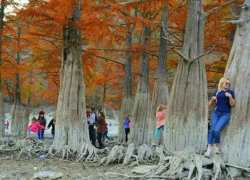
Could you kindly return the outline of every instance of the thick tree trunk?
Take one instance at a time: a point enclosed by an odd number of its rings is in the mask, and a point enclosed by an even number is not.
[[[240,166],[249,167],[250,161],[250,155],[249,153],[250,147],[250,87],[249,76],[250,78],[250,61],[249,57],[250,47],[250,20],[250,0],[245,0],[245,5],[241,12],[240,21],[242,21],[237,27],[236,31],[233,45],[230,53],[224,77],[230,78],[231,84],[231,89],[235,91],[236,96],[235,107],[232,108],[231,113],[230,121],[223,132],[222,135],[221,149],[223,158],[225,161],[231,164],[235,164]]]
[[[23,117],[24,113],[24,108],[21,101],[21,95],[20,80],[20,76],[18,71],[15,76],[16,76],[16,81],[15,94],[15,98],[14,103],[12,107],[11,116],[11,134],[14,136],[22,137],[24,129],[22,122]],[[17,44],[20,45],[21,31],[21,26],[17,27]],[[16,54],[16,61],[17,65],[19,65],[21,61],[20,51],[19,50]]]
[[[122,143],[123,142],[125,142],[125,135],[124,120],[126,116],[131,114],[132,113],[133,105],[132,85],[132,76],[131,59],[132,53],[128,51],[127,50],[125,59],[126,58],[124,70],[125,71],[124,80],[123,95],[122,104],[119,115],[119,120],[118,137],[118,141]],[[126,49],[130,49],[132,45],[132,34],[130,31],[130,27],[128,27],[128,34],[126,37]]]
[[[4,97],[3,99],[1,84],[0,87],[0,137],[3,137],[5,134],[5,117],[4,102]],[[1,73],[0,75],[0,80],[1,78]]]
[[[107,87],[106,83],[104,83],[103,88],[103,99],[102,106],[102,110],[106,117],[106,95]]]
[[[163,9],[162,20],[162,24],[160,37],[160,46],[158,63],[157,70],[157,77],[156,82],[154,88],[153,99],[152,99],[150,115],[149,120],[148,142],[150,145],[154,137],[154,135],[156,127],[156,113],[157,107],[161,104],[167,105],[167,101],[169,96],[167,81],[166,61],[167,55],[166,51],[167,47],[167,40],[163,37],[165,36],[164,31],[164,29],[167,30],[167,22],[168,12],[167,5],[165,4]],[[163,133],[161,133],[159,137],[158,143],[161,144],[163,139]]]
[[[135,144],[141,145],[145,143],[147,143],[148,135],[148,120],[150,108],[150,97],[149,76],[149,58],[148,54],[144,53],[143,53],[141,57],[140,66],[139,78],[138,83],[136,95],[133,110],[132,118],[131,125],[132,123],[131,134],[131,141]],[[146,47],[150,47],[149,46],[150,28],[145,25],[143,25],[142,40],[142,45]]]
[[[0,73],[0,137],[3,137],[5,134],[5,113],[4,104],[4,100],[2,92],[2,85],[1,74],[1,70]],[[5,0],[1,0],[0,18],[0,66],[2,66],[2,46],[3,34],[2,34],[4,23],[3,19],[4,19]]]
[[[19,83],[19,74],[16,74],[16,93],[14,103],[12,106],[11,113],[11,124],[10,122],[11,128],[11,135],[14,136],[18,137],[22,137],[24,129],[22,128],[24,128],[22,124],[22,123],[24,108],[21,102],[20,84]]]
[[[24,108],[23,110],[22,125],[22,129],[21,127],[22,133],[22,135],[21,133],[22,137],[23,137],[27,136],[27,132],[26,129],[29,124],[30,109],[30,105],[27,104]]]
[[[67,25],[64,26],[63,31],[64,44],[63,49],[62,62],[60,76],[60,89],[58,102],[57,109],[57,122],[55,134],[55,139],[52,148],[59,151],[67,145],[71,149],[74,151],[78,150],[79,146],[85,141],[89,141],[87,130],[86,115],[85,92],[85,86],[83,80],[82,58],[81,43],[81,31],[77,28],[77,23],[81,18],[81,5],[82,4],[78,3],[71,22]]]
[[[207,135],[207,83],[205,67],[203,58],[200,58],[194,61],[190,61],[203,53],[204,25],[204,15],[202,7],[202,0],[188,0],[188,15],[183,45],[181,52],[188,60],[181,58],[177,70],[173,86],[171,91],[168,111],[166,121],[164,141],[169,152],[183,150],[184,148],[189,146],[195,149],[196,152],[201,152],[206,149]]]

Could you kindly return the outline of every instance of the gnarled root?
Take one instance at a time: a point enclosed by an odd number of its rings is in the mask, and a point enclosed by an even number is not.
[[[77,162],[81,160],[85,160],[87,162],[96,162],[99,158],[98,154],[96,153],[98,153],[98,149],[96,147],[89,143],[83,143],[78,154],[77,161]]]
[[[123,163],[123,165],[129,164],[131,160],[134,150],[135,146],[134,148],[135,145],[132,143],[130,144],[129,144],[125,157]]]

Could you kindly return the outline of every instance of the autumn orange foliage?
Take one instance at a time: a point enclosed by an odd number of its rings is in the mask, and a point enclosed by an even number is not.
[[[87,105],[91,105],[101,107],[103,99],[103,94],[104,86],[106,89],[106,108],[112,108],[119,109],[122,96],[125,54],[128,50],[132,53],[133,73],[133,91],[135,94],[137,77],[139,72],[139,59],[142,52],[147,52],[150,56],[150,76],[151,90],[155,79],[155,75],[157,64],[157,54],[159,50],[159,44],[161,21],[161,16],[164,0],[142,1],[135,2],[121,1],[110,1],[104,0],[96,1],[82,0],[82,21],[77,25],[82,29],[83,59],[84,79],[86,86],[86,95]],[[33,105],[37,105],[45,103],[50,103],[56,105],[60,86],[60,73],[62,38],[62,30],[69,20],[73,9],[72,2],[77,0],[30,0],[28,4],[21,9],[16,9],[16,15],[6,17],[8,21],[4,33],[5,38],[4,45],[3,66],[1,70],[5,84],[4,88],[5,96],[13,97],[15,78],[17,72],[20,76],[21,92],[23,102],[30,97]],[[206,23],[205,36],[205,50],[209,50],[212,45],[217,47],[215,53],[217,58],[207,63],[207,72],[209,87],[221,76],[224,69],[228,53],[232,43],[231,34],[235,27],[232,25],[220,23],[223,19],[231,17],[230,6],[214,14],[209,17]],[[168,31],[171,35],[176,47],[179,48],[182,46],[183,37],[187,15],[187,6],[186,1],[176,0],[167,1],[168,5]],[[167,66],[170,86],[173,79],[174,71],[178,64],[179,56],[171,50],[172,45],[170,43],[166,50],[167,55]],[[146,48],[142,46],[141,41],[142,25],[144,24],[151,27],[150,46]],[[125,39],[128,25],[132,29],[133,35],[133,45],[128,49],[125,48]],[[226,0],[217,1],[209,0],[205,0],[204,10],[209,10],[226,2]],[[18,52],[23,54],[19,64],[16,60],[16,55]],[[22,30],[18,45],[17,32],[20,27]]]

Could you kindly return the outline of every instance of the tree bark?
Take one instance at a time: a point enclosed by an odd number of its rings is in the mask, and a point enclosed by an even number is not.
[[[157,107],[161,104],[167,105],[167,101],[169,96],[167,81],[166,61],[167,57],[166,48],[167,50],[167,40],[163,37],[165,36],[164,31],[167,31],[167,25],[168,11],[166,3],[163,8],[162,19],[162,24],[160,36],[160,45],[158,62],[157,69],[157,77],[156,82],[154,88],[153,99],[152,99],[150,115],[149,120],[148,142],[148,144],[152,144],[151,143],[154,138],[154,134],[156,129],[156,113]],[[159,137],[158,143],[161,144],[163,140],[163,133],[161,133]]]
[[[106,96],[107,86],[105,82],[103,85],[103,99],[102,106],[102,110],[106,117]]]
[[[27,135],[26,128],[27,127],[29,123],[30,109],[31,97],[29,93],[28,95],[25,107],[24,108],[22,123],[23,137],[25,137]],[[29,85],[32,85],[33,84],[32,79],[33,74],[33,70],[31,70],[30,73]]]
[[[1,70],[0,72],[0,137],[3,137],[5,134],[5,113],[4,104],[4,100],[2,92],[2,87]],[[4,24],[4,14],[5,4],[5,0],[1,0],[0,18],[0,68],[2,65],[2,49],[3,33],[2,35]]]
[[[147,53],[143,53],[141,57],[140,64],[140,68],[139,77],[136,95],[133,110],[132,118],[131,125],[132,123],[131,134],[131,141],[135,144],[141,145],[145,143],[147,143],[148,135],[148,122],[150,106],[150,97],[149,76],[149,57]],[[142,45],[145,47],[149,47],[150,29],[147,25],[143,25],[142,40]]]
[[[22,104],[21,101],[21,96],[19,80],[19,74],[16,74],[16,85],[15,92],[16,90],[14,104],[12,105],[11,114],[11,124],[10,122],[11,128],[11,134],[12,136],[21,137],[23,134],[23,127],[22,122],[24,109]]]
[[[236,96],[235,107],[231,108],[231,113],[230,122],[222,132],[222,137],[221,148],[223,159],[228,163],[246,167],[249,167],[250,161],[249,148],[250,150],[250,107],[250,84],[249,80],[250,74],[250,63],[249,59],[250,45],[249,39],[250,39],[250,0],[245,0],[245,4],[243,6],[240,17],[243,21],[242,25],[238,23],[233,44],[229,57],[224,76],[230,78],[231,89],[235,91]]]
[[[201,57],[194,61],[186,60],[181,57],[177,70],[170,96],[169,106],[166,119],[164,141],[168,151],[179,151],[189,146],[195,149],[195,151],[200,153],[206,149],[207,135],[207,83],[204,59]],[[204,35],[204,25],[205,19],[204,17],[202,0],[188,0],[188,15],[184,40],[181,52],[183,55],[189,59],[194,59],[203,53]]]
[[[132,57],[131,59],[132,53],[128,51],[126,52],[125,61],[124,71],[125,73],[124,77],[123,96],[122,103],[119,115],[119,119],[118,136],[118,141],[122,143],[123,142],[125,142],[125,133],[124,120],[126,116],[131,114],[132,113],[133,105],[132,85],[132,72],[131,63]],[[129,24],[127,28],[128,30],[128,34],[126,37],[126,49],[130,49],[132,45],[132,33],[130,29],[130,25]]]
[[[74,151],[78,150],[79,146],[85,141],[89,141],[87,130],[86,115],[85,90],[85,86],[83,80],[82,56],[81,45],[81,31],[77,26],[77,22],[81,21],[81,3],[77,3],[79,4],[75,4],[76,8],[73,14],[71,22],[64,26],[63,31],[63,38],[64,42],[63,47],[62,63],[60,73],[60,89],[56,115],[57,117],[57,123],[55,131],[55,139],[53,143],[52,148],[58,151],[62,150],[63,147],[67,146]]]
[[[22,123],[24,108],[21,101],[21,93],[20,82],[20,78],[19,71],[17,71],[15,77],[16,75],[16,81],[15,94],[15,98],[14,103],[12,107],[11,116],[11,135],[21,137],[23,134],[24,128]],[[21,31],[21,27],[17,27],[17,44],[20,45]],[[19,65],[21,61],[20,53],[20,49],[16,54],[16,61],[17,65]]]

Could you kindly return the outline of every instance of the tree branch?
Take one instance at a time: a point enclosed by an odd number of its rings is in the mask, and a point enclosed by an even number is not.
[[[210,49],[210,50],[205,53],[202,54],[191,60],[191,63],[195,61],[196,60],[197,60],[202,57],[210,53],[214,50],[216,49],[215,45],[214,47]]]
[[[150,51],[145,51],[145,53],[156,57],[159,58],[159,54],[158,53],[148,52]]]
[[[114,62],[115,63],[119,64],[123,66],[124,66],[124,63],[119,62],[109,58],[97,55],[93,54],[89,52],[88,52],[90,55],[101,58],[102,59],[103,59]],[[85,50],[82,51],[87,52]]]
[[[220,21],[223,23],[227,23],[239,25],[241,26],[245,21],[245,20],[241,18],[237,20],[225,21]]]
[[[206,12],[205,11],[205,16],[206,18],[212,14],[218,11],[227,6],[236,1],[237,0],[231,0],[225,3],[220,6],[216,7],[215,8],[210,10]]]
[[[173,46],[173,47],[172,49],[180,56],[185,60],[188,62],[192,63],[193,62],[196,60],[197,60],[202,57],[208,54],[213,51],[216,47],[213,47],[212,49],[205,53],[197,56],[197,57],[191,59],[187,57],[177,50],[175,48],[175,44],[168,39],[167,37],[167,33],[165,28],[163,28],[163,31],[165,35],[165,37],[162,37],[165,39],[170,42]]]

